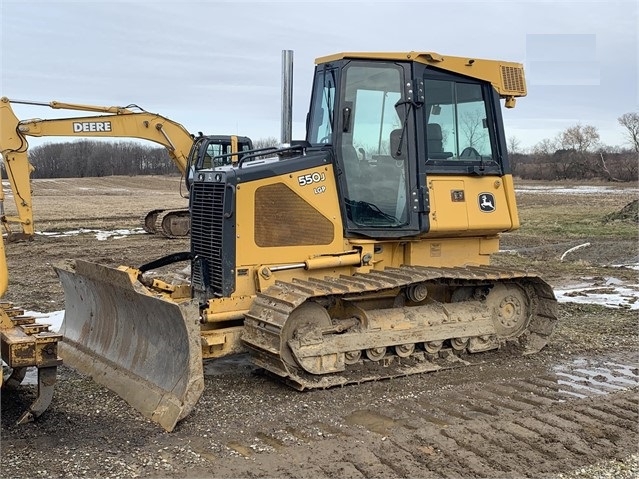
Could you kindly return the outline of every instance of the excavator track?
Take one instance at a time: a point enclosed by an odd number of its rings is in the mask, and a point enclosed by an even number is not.
[[[155,233],[160,234],[168,238],[180,238],[187,237],[190,232],[190,213],[188,209],[168,209],[159,211],[155,220]]]
[[[482,355],[472,354],[498,349],[508,344],[521,354],[538,352],[545,346],[556,322],[556,301],[551,287],[533,273],[486,266],[442,268],[412,267],[406,266],[350,276],[330,277],[278,282],[257,296],[245,318],[243,340],[255,364],[300,390],[320,388],[377,380],[475,364],[483,362]]]
[[[142,228],[143,226],[144,231],[150,234],[157,234],[156,226],[156,222],[158,217],[160,213],[164,211],[164,209],[156,209],[150,211],[141,218]]]

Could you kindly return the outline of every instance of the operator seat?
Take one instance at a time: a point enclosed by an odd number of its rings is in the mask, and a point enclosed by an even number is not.
[[[362,200],[367,196],[368,192],[369,182],[366,178],[365,169],[360,160],[356,148],[350,143],[344,143],[341,148],[343,161],[349,193],[349,198],[352,200]]]
[[[426,133],[427,139],[428,159],[446,159],[453,156],[453,152],[443,152],[443,137],[440,124],[435,123],[428,123]]]

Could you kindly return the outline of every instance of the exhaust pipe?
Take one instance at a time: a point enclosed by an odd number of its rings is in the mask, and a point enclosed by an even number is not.
[[[292,139],[292,112],[293,90],[293,50],[282,50],[282,84],[281,107],[281,146],[290,146]]]

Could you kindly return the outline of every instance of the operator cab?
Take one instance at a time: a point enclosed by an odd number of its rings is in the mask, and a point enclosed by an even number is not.
[[[248,152],[253,151],[253,144],[251,139],[243,136],[227,135],[201,135],[196,137],[189,153],[188,161],[186,182],[187,190],[189,189],[193,180],[195,172],[205,169],[209,169],[237,163],[242,156]]]
[[[342,193],[342,213],[347,235],[396,238],[415,235],[429,230],[429,205],[427,178],[432,175],[503,175],[509,168],[505,160],[505,141],[502,129],[498,95],[490,82],[444,70],[416,61],[403,60],[366,58],[364,54],[342,54],[318,60],[307,127],[307,140],[312,146],[332,145],[335,157],[337,180]]]

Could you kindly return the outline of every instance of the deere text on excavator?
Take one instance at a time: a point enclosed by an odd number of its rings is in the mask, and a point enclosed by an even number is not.
[[[0,147],[14,195],[17,212],[17,216],[3,216],[3,224],[9,232],[9,239],[32,238],[35,232],[34,228],[30,182],[31,165],[28,160],[28,146],[27,137],[51,137],[137,138],[154,142],[165,147],[171,159],[186,181],[187,190],[194,170],[205,167],[204,159],[224,155],[228,162],[237,161],[240,153],[253,149],[252,141],[248,137],[233,135],[194,135],[188,132],[183,125],[161,115],[148,112],[132,104],[126,107],[89,105],[58,102],[40,102],[13,100],[3,97],[0,101]],[[189,236],[189,209],[169,209],[157,208],[145,214],[142,224],[146,232],[171,238]],[[60,110],[82,111],[102,114],[79,117],[18,120],[11,103],[47,107]],[[14,231],[9,227],[13,223],[17,223],[21,231]]]
[[[66,309],[61,350],[64,361],[117,392],[134,407],[169,430],[193,408],[204,388],[202,360],[247,351],[255,364],[299,390],[323,388],[474,364],[483,353],[506,345],[525,354],[544,348],[556,322],[556,301],[551,287],[534,273],[490,266],[490,255],[499,251],[499,235],[520,227],[508,154],[499,99],[510,109],[526,92],[524,70],[518,63],[441,55],[431,52],[341,53],[317,59],[305,140],[290,142],[268,159],[250,161],[250,153],[236,163],[197,171],[190,189],[191,249],[137,268],[112,268],[78,260],[56,266],[64,289]],[[147,275],[152,268],[183,259],[191,262],[189,282],[175,283]]]

